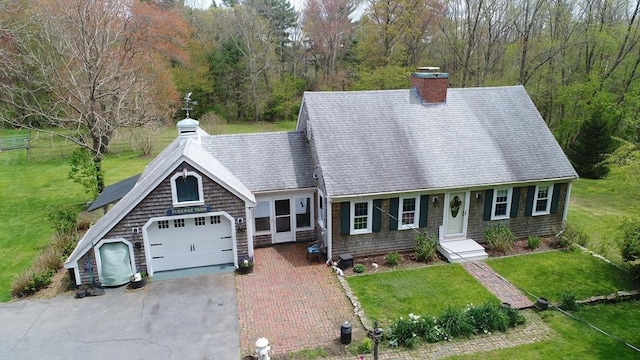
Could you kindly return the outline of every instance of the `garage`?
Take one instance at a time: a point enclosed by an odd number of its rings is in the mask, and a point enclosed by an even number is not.
[[[151,219],[146,227],[145,239],[147,262],[150,266],[150,276],[155,272],[189,268],[234,263],[234,256],[233,221],[228,215],[219,213],[210,213],[183,217],[176,216]]]

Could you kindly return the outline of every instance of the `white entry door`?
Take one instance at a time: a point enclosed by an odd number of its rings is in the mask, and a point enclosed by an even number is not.
[[[445,198],[444,227],[444,236],[443,240],[450,240],[465,239],[466,237],[468,215],[469,199],[470,192],[466,191],[455,191],[447,194]]]
[[[275,219],[275,230],[274,243],[293,242],[294,240],[293,223],[292,225],[293,219],[291,208],[291,199],[274,199]]]

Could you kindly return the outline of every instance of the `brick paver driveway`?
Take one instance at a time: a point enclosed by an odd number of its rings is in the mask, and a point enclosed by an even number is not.
[[[243,356],[251,354],[255,347],[255,341],[260,337],[265,337],[269,340],[273,356],[299,350],[340,345],[340,325],[345,321],[352,323],[354,339],[364,336],[364,331],[354,315],[352,306],[330,267],[317,261],[311,262],[306,258],[306,243],[277,245],[255,250],[255,268],[252,274],[236,275],[241,351]]]

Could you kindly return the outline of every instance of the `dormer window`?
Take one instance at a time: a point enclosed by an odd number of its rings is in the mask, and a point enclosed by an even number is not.
[[[185,168],[182,172],[176,174],[171,178],[172,198],[174,206],[183,206],[202,205],[204,201],[202,182],[202,177],[197,173],[189,171]]]

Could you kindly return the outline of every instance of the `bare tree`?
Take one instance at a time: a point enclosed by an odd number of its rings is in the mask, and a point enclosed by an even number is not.
[[[6,107],[0,113],[2,121],[18,127],[39,129],[52,132],[90,151],[96,168],[98,191],[104,188],[101,163],[117,128],[138,127],[150,122],[165,119],[170,113],[170,100],[177,100],[170,80],[166,75],[164,60],[181,61],[180,54],[175,51],[180,28],[159,16],[164,10],[152,3],[142,3],[136,0],[44,0],[29,2],[21,22],[12,23],[12,29],[5,32],[7,40],[2,46],[3,58],[0,70],[5,76],[0,84],[2,96],[0,100]]]

